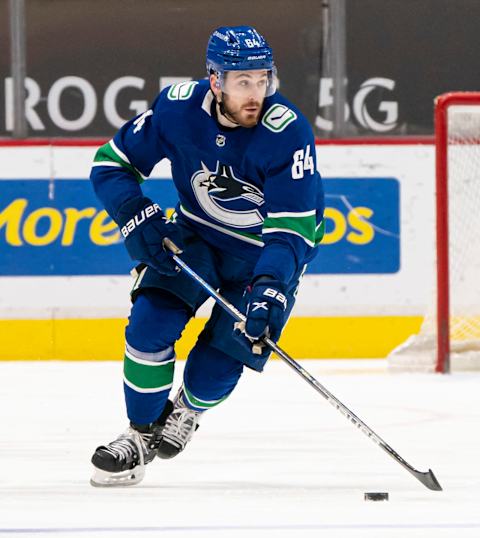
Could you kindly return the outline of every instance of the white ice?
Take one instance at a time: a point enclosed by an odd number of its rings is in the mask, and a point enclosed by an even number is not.
[[[0,536],[43,537],[144,537],[201,538],[274,537],[463,538],[480,536],[480,390],[480,374],[388,374],[384,361],[321,361],[302,361],[302,365],[363,420],[412,466],[425,472],[431,467],[444,489],[443,493],[428,490],[365,436],[284,363],[272,360],[262,375],[247,370],[233,395],[219,407],[208,411],[190,445],[173,461],[155,461],[147,467],[144,482],[130,488],[102,489],[90,487],[91,455],[97,445],[110,441],[126,427],[121,381],[122,362],[0,362],[1,435],[0,440]],[[389,502],[364,502],[366,491],[388,491]],[[178,363],[175,386],[179,386],[183,363]]]

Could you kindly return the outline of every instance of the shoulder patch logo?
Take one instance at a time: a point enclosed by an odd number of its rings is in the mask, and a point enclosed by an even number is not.
[[[198,81],[188,81],[184,82],[178,83],[172,85],[169,90],[167,96],[168,99],[173,101],[178,100],[185,100],[189,99],[192,95],[195,87],[198,83]]]
[[[263,117],[261,123],[267,128],[272,131],[276,133],[283,131],[288,125],[297,119],[297,115],[294,111],[283,105],[277,103],[271,106],[267,111]]]

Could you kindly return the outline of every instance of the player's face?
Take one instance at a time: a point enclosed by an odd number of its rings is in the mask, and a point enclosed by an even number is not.
[[[248,71],[233,71],[227,72],[223,84],[222,93],[225,111],[234,121],[244,127],[253,127],[258,123],[268,85],[268,74],[266,70],[250,70]]]

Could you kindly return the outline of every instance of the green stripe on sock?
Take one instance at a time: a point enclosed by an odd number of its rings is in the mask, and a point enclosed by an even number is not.
[[[195,407],[202,409],[209,409],[217,405],[226,399],[230,395],[228,394],[220,399],[212,402],[206,402],[198,399],[183,385],[183,389],[185,393],[185,397],[187,398],[189,403]]]
[[[152,362],[152,365],[139,364],[126,356],[124,358],[124,373],[125,377],[129,382],[138,387],[144,389],[152,389],[159,388],[163,386],[169,385],[173,382],[174,372],[174,363],[173,361],[165,363],[156,363]]]

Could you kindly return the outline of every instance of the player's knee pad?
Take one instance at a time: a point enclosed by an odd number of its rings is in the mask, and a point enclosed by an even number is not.
[[[209,409],[224,400],[234,389],[243,371],[243,363],[220,350],[213,347],[202,341],[198,341],[190,353],[184,371],[184,390],[187,403],[193,408],[199,410]]]
[[[138,294],[132,306],[128,325],[125,332],[127,342],[133,348],[145,352],[156,353],[173,346],[180,336],[185,326],[192,314],[191,309],[180,299],[164,290],[156,289],[144,289]]]
[[[218,350],[218,352],[230,357],[254,370],[261,372],[267,359],[258,355],[253,354],[250,348],[242,344],[234,334],[234,322],[233,318],[217,305],[215,305],[211,316],[200,336],[200,340],[206,343],[212,348]]]

